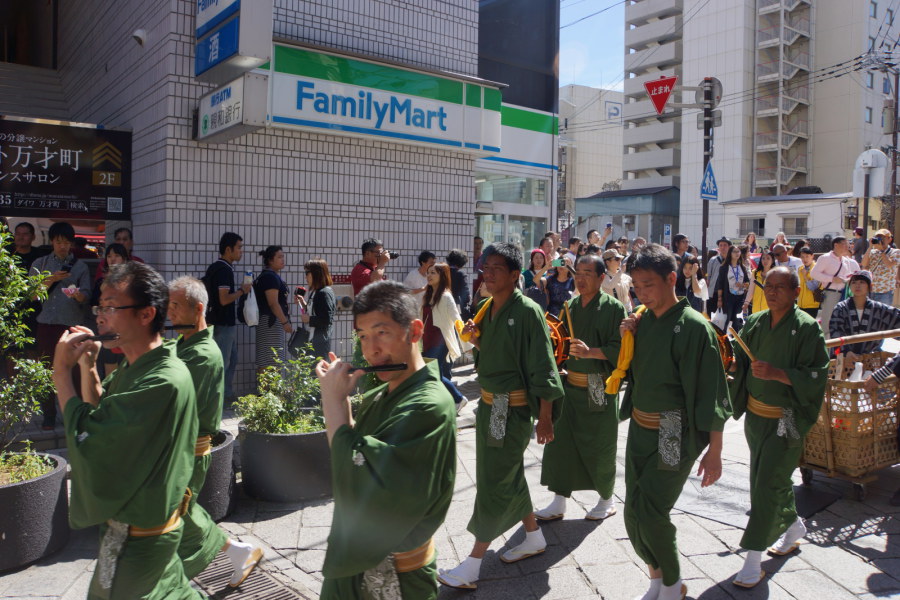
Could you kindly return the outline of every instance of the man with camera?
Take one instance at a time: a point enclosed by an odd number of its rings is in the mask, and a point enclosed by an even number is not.
[[[385,249],[381,240],[374,238],[366,238],[362,244],[362,259],[353,269],[350,276],[352,288],[355,296],[368,284],[386,279],[385,273],[388,262],[399,257],[399,253],[389,252]]]
[[[900,250],[890,247],[893,238],[890,231],[886,229],[880,229],[870,241],[870,247],[863,257],[861,267],[871,272],[873,277],[872,286],[869,297],[874,301],[889,305],[893,303],[893,291],[898,284],[897,273],[897,267],[900,262]]]

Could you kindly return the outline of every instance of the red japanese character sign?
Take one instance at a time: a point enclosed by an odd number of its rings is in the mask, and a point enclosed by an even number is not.
[[[645,82],[644,86],[658,115],[662,114],[666,104],[671,95],[677,80],[677,76],[663,77],[658,79]]]

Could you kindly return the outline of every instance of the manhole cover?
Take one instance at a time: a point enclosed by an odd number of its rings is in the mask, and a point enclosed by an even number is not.
[[[211,600],[221,600],[226,598],[230,600],[306,600],[303,596],[292,590],[257,566],[251,574],[239,588],[230,588],[227,584],[233,571],[230,562],[225,554],[220,553],[212,563],[198,576],[194,578],[194,582],[198,584]]]

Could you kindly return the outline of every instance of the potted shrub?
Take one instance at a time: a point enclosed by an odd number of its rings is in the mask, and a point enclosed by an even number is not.
[[[235,404],[235,411],[240,416],[239,435],[242,479],[245,492],[255,498],[280,502],[293,502],[331,496],[330,452],[319,402],[319,383],[312,369],[318,360],[304,353],[295,358],[266,369],[259,375],[259,393],[240,397]]]
[[[207,512],[214,521],[219,522],[234,511],[236,502],[235,489],[236,485],[233,464],[234,436],[227,431],[221,430],[212,438],[212,448],[211,459],[204,484],[197,501]]]
[[[38,409],[40,399],[53,391],[51,371],[40,361],[13,358],[7,361],[8,353],[32,341],[21,325],[24,317],[30,310],[25,302],[32,297],[46,297],[45,288],[41,285],[42,275],[27,276],[7,248],[10,237],[5,227],[0,227],[0,348],[4,353],[3,360],[13,368],[0,383],[0,508],[0,571],[18,568],[64,547],[69,535],[66,479],[67,463],[62,457],[34,452],[26,441],[21,452],[9,451],[10,446]]]

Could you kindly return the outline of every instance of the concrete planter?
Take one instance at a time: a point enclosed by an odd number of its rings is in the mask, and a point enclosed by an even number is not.
[[[219,431],[217,435],[213,437],[213,445],[210,464],[203,487],[199,495],[198,502],[217,523],[233,512],[236,502],[235,488],[236,484],[233,463],[234,445],[235,437],[226,431]]]
[[[27,481],[0,486],[0,564],[0,572],[26,565],[60,549],[68,542],[70,531],[68,520],[68,498],[66,482],[67,460],[55,455],[41,454],[55,463],[56,467],[51,472]]]
[[[332,492],[330,460],[330,452],[325,431],[296,434],[268,434],[248,431],[241,426],[239,433],[241,465],[244,490],[247,494],[258,499],[280,502],[294,502],[331,496]]]

